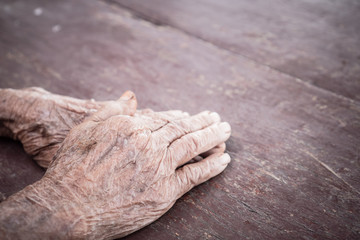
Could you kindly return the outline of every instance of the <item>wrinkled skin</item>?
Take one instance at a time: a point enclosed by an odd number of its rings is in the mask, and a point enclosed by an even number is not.
[[[77,125],[103,107],[115,108],[119,114],[128,115],[133,115],[136,109],[137,104],[135,95],[130,91],[125,92],[120,98],[118,102],[113,101],[101,102],[97,102],[93,100],[84,100],[53,94],[39,87],[33,87],[19,90],[11,89],[0,89],[0,137],[9,137],[22,142],[25,151],[43,168],[47,168],[61,144],[72,127]],[[198,159],[215,152],[224,152],[226,145],[223,143],[203,155],[195,157]],[[176,110],[163,113],[170,118],[175,118],[181,116],[181,114],[188,116],[188,114]],[[137,114],[152,116],[153,111],[148,108],[143,110],[137,110]]]
[[[12,196],[0,205],[0,234],[8,238],[44,239],[65,238],[109,239],[124,236],[141,228],[157,219],[171,207],[177,199],[192,188],[223,171],[230,161],[229,155],[223,154],[224,144],[230,135],[230,126],[226,123],[220,123],[220,118],[216,113],[204,112],[191,117],[186,114],[174,111],[159,113],[149,112],[132,116],[118,115],[123,112],[105,107],[71,130],[56,154],[45,175],[41,180]],[[187,162],[203,152],[204,159],[193,163]]]
[[[135,113],[137,103],[134,94],[129,91],[122,96],[118,102],[113,101],[101,102],[97,102],[89,100],[84,100],[53,94],[41,88],[34,87],[20,90],[6,89],[0,89],[0,136],[9,137],[21,141],[26,152],[42,167],[47,168],[56,152],[70,130],[72,128],[82,122],[88,117],[104,106],[115,108],[121,114],[131,115]]]

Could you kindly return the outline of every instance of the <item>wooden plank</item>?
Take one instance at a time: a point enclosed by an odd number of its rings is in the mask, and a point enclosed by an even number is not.
[[[353,99],[360,100],[360,12],[360,5],[358,0],[341,0],[329,1],[325,0],[305,1],[295,1],[281,0],[269,1],[265,0],[249,1],[227,0],[220,1],[214,0],[179,0],[175,1],[161,0],[109,0],[129,9],[139,17],[147,19],[157,24],[173,26],[189,34],[205,40],[218,46],[247,57],[323,88]]]
[[[217,47],[168,27],[157,26],[145,21],[134,18],[127,11],[101,2],[80,0],[75,2],[69,0],[59,1],[32,0],[28,1],[6,1],[0,3],[0,87],[18,88],[32,86],[41,86],[53,92],[81,98],[93,98],[100,100],[117,98],[123,91],[130,89],[137,93],[140,108],[150,107],[156,110],[180,109],[194,113],[207,109],[219,112],[223,119],[230,122],[233,133],[227,145],[233,161],[223,174],[196,188],[181,198],[170,211],[153,224],[127,237],[127,239],[295,239],[303,238],[310,239],[355,239],[360,237],[360,175],[359,160],[360,126],[359,103],[318,88],[265,66]],[[16,143],[0,141],[0,149],[7,145],[16,147]],[[18,157],[9,153],[4,157],[12,161]],[[33,14],[36,8],[42,8],[42,14],[38,16]],[[0,192],[5,192],[2,184]]]

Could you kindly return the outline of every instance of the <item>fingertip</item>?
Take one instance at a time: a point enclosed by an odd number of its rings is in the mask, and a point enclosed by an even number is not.
[[[129,90],[125,92],[119,99],[119,100],[123,101],[127,101],[135,99],[136,101],[136,98],[135,93]]]
[[[228,153],[224,153],[220,158],[220,162],[222,165],[226,165],[230,163],[231,159],[230,155]]]
[[[219,123],[221,124],[219,125],[222,131],[224,131],[226,133],[231,133],[231,127],[229,123],[227,122],[221,122],[223,123]]]
[[[136,96],[134,92],[128,90],[120,97],[118,101],[119,101],[122,103],[126,102],[125,103],[125,107],[126,106],[124,110],[123,114],[130,115],[134,115],[136,111],[137,107],[137,101]]]
[[[219,114],[215,112],[210,112],[210,114],[209,114],[215,123],[216,122],[220,122],[221,119]]]

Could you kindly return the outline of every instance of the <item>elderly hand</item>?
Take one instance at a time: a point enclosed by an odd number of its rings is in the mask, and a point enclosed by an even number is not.
[[[9,238],[23,236],[26,232],[26,238],[74,238],[109,239],[124,236],[141,228],[159,218],[174,204],[177,199],[192,188],[223,171],[230,161],[229,155],[212,149],[227,140],[230,135],[230,127],[228,123],[221,123],[217,113],[205,112],[191,117],[183,113],[174,111],[159,113],[137,114],[133,116],[117,115],[122,112],[110,111],[111,108],[105,108],[71,130],[61,146],[44,177],[39,181],[14,195],[0,205],[0,233]],[[207,153],[203,160],[193,163],[187,162],[202,153]],[[7,226],[5,230],[2,226]]]
[[[111,106],[119,110],[117,113],[131,115],[135,113],[137,103],[135,96],[132,92],[128,91],[121,97],[119,101],[97,102],[88,100],[84,100],[53,94],[41,88],[36,87],[18,90],[12,89],[0,89],[0,136],[10,137],[16,140],[20,140],[22,143],[26,152],[42,167],[47,168],[59,147],[72,127],[76,126],[89,116],[104,106]]]

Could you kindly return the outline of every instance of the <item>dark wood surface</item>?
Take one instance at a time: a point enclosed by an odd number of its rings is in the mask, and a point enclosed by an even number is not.
[[[259,63],[267,65],[320,87],[350,98],[360,100],[360,0],[313,0],[309,1],[287,0],[258,0],[254,1],[224,0],[179,0],[175,1],[161,0],[108,0],[128,9],[138,16],[160,25],[165,25],[177,28],[186,33],[210,42],[220,47],[249,58]]]
[[[232,127],[232,136],[226,144],[233,161],[222,174],[192,190],[181,198],[169,212],[149,226],[127,237],[127,239],[360,239],[360,130],[359,75],[358,42],[357,22],[346,22],[350,18],[356,18],[356,13],[343,18],[346,31],[340,32],[331,41],[339,48],[314,50],[323,43],[323,34],[318,34],[309,39],[305,35],[296,39],[297,44],[319,62],[306,65],[292,61],[300,56],[291,36],[272,25],[266,25],[269,32],[279,31],[285,34],[273,39],[280,52],[276,51],[277,61],[283,61],[284,69],[273,63],[275,54],[253,41],[249,44],[242,40],[237,29],[231,24],[226,26],[229,34],[212,33],[216,41],[206,35],[210,30],[201,21],[208,18],[221,25],[224,14],[231,8],[226,4],[214,5],[207,2],[194,3],[194,12],[176,21],[177,17],[192,7],[186,2],[151,1],[137,2],[120,1],[121,5],[106,1],[49,1],[41,0],[0,2],[0,87],[22,88],[37,85],[53,92],[80,98],[115,99],[128,89],[134,90],[139,100],[139,107],[160,110],[179,109],[193,113],[205,110],[217,111]],[[40,178],[43,172],[22,150],[20,144],[6,139],[0,139],[0,192],[3,199]],[[319,8],[300,8],[301,3],[279,1],[282,5],[268,6],[261,2],[253,10],[264,16],[272,11],[272,19],[282,19],[276,11],[292,9],[286,17],[305,29],[325,8],[337,16],[343,7],[352,11],[350,1],[334,1]],[[340,53],[352,70],[344,70],[332,75]],[[266,24],[249,14],[246,29],[258,29]],[[327,11],[318,29],[328,33],[328,25],[333,23]],[[226,41],[236,41],[235,50],[225,45]],[[143,17],[151,10],[151,19],[160,19],[156,22]],[[240,22],[237,13],[226,17]],[[254,52],[251,59],[239,51]],[[244,2],[233,9],[247,9]],[[42,8],[42,14],[36,16],[33,11]],[[162,25],[164,13],[170,15]],[[317,66],[323,66],[322,73],[317,70]],[[346,46],[352,47],[353,51],[344,50]],[[295,8],[299,12],[292,17]],[[191,30],[184,28],[194,24]]]

